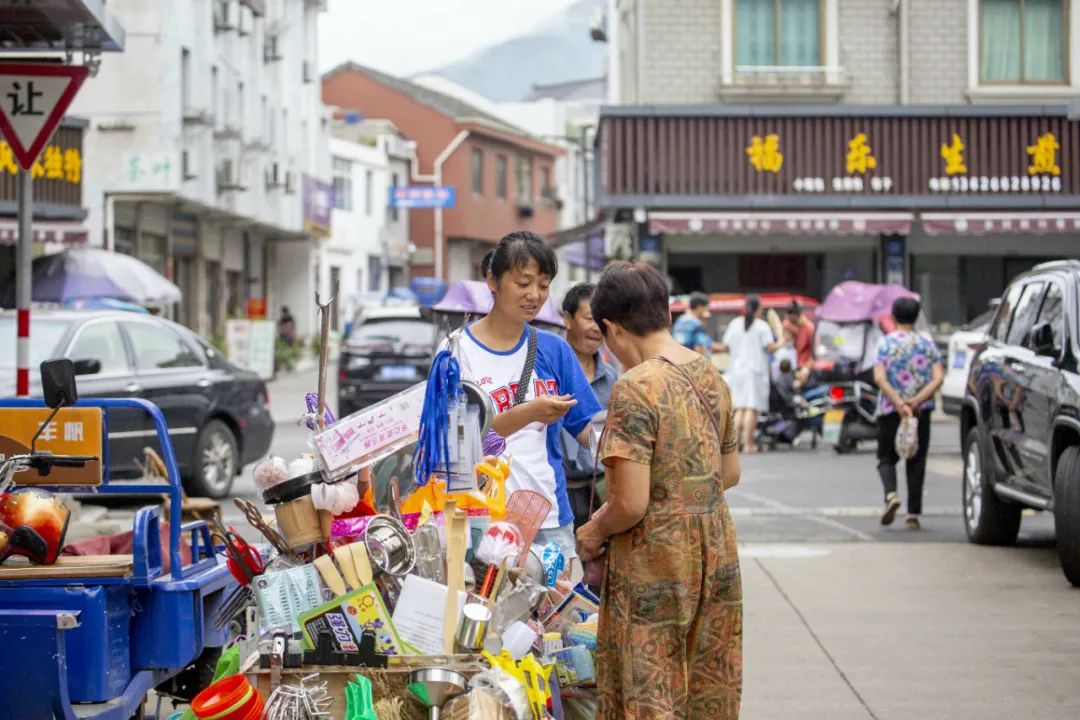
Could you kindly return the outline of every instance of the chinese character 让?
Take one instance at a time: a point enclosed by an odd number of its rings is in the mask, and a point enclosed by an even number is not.
[[[962,174],[968,172],[963,155],[963,152],[966,147],[957,133],[952,133],[952,145],[942,143],[940,153],[946,163],[944,172],[948,175]]]
[[[876,158],[872,154],[872,150],[869,144],[867,135],[860,132],[848,142],[849,149],[846,159],[846,169],[848,174],[863,173],[870,169],[876,168],[877,164]]]
[[[1032,161],[1028,168],[1029,175],[1047,173],[1057,176],[1062,172],[1056,162],[1056,151],[1061,148],[1053,132],[1047,132],[1038,138],[1035,145],[1028,146],[1027,151]]]
[[[746,148],[746,152],[750,159],[751,165],[759,172],[763,171],[778,173],[783,165],[784,158],[779,149],[780,140],[778,134],[767,134],[763,139],[759,134],[752,137],[750,146]]]
[[[12,82],[12,92],[7,93],[11,101],[10,106],[10,115],[15,116],[40,116],[43,114],[40,108],[35,107],[35,103],[36,99],[42,97],[43,93],[34,89],[34,82],[30,81],[25,84],[25,91],[22,83],[18,82]]]

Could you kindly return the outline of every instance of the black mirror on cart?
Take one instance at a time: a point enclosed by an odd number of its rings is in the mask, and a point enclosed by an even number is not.
[[[43,395],[46,405],[54,410],[62,407],[74,405],[78,399],[75,369],[74,365],[70,359],[62,358],[41,362],[40,370]]]

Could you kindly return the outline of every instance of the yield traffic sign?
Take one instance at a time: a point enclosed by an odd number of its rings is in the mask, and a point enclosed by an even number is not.
[[[57,127],[79,88],[89,73],[87,67],[49,64],[21,63],[0,63],[0,132],[10,145],[17,161],[24,170],[30,169],[44,146]]]

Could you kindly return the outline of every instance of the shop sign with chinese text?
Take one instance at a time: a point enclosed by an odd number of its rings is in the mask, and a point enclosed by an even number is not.
[[[62,408],[41,432],[36,445],[36,450],[50,452],[56,455],[78,455],[95,457],[99,460],[88,462],[81,468],[53,468],[48,476],[40,477],[32,470],[15,475],[15,485],[31,485],[98,486],[102,483],[103,429],[103,410],[99,408]],[[0,457],[9,457],[14,454],[28,453],[34,433],[45,423],[51,411],[47,408],[5,408],[0,411]]]
[[[1063,116],[887,116],[799,115],[764,117],[727,114],[688,116],[639,115],[623,110],[601,118],[601,144],[603,152],[602,195],[615,205],[619,196],[807,196],[820,196],[823,207],[856,196],[907,198],[912,206],[941,204],[927,197],[951,197],[950,204],[972,196],[1026,195],[1038,205],[1041,197],[1080,195],[1080,124]]]

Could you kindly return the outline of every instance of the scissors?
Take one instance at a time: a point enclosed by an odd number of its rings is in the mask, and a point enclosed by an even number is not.
[[[212,536],[216,542],[220,541],[224,547],[223,553],[227,559],[227,565],[234,578],[243,585],[250,584],[256,575],[262,574],[265,570],[266,565],[259,551],[251,546],[238,535],[233,527],[226,528],[221,522],[214,518],[215,529]]]

